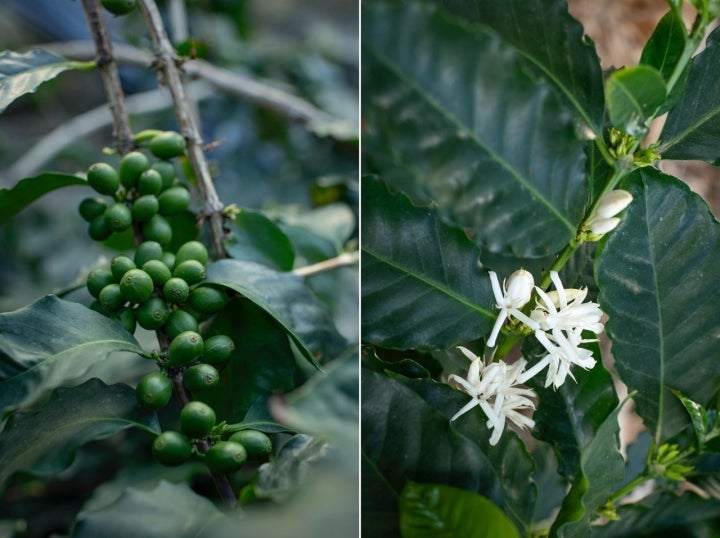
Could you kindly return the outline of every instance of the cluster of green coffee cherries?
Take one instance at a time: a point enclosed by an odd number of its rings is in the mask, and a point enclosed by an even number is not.
[[[217,385],[220,377],[216,367],[227,361],[234,350],[233,340],[223,333],[206,338],[201,337],[199,321],[215,314],[226,306],[228,299],[225,290],[204,283],[208,258],[207,248],[200,242],[193,240],[182,244],[175,253],[167,249],[172,237],[172,227],[165,217],[186,210],[190,200],[189,189],[176,183],[175,166],[169,159],[184,154],[184,140],[177,132],[156,134],[150,141],[150,152],[161,159],[153,163],[141,151],[134,151],[122,157],[118,170],[105,163],[93,164],[87,172],[88,182],[97,192],[113,197],[111,202],[98,198],[87,198],[80,203],[79,212],[89,223],[89,231],[94,240],[102,241],[115,232],[122,232],[133,226],[140,227],[145,241],[138,245],[133,256],[119,255],[112,259],[109,268],[99,267],[90,272],[86,283],[88,291],[95,299],[91,308],[120,322],[127,331],[134,334],[137,325],[148,330],[161,331],[169,341],[168,350],[153,354],[161,369],[145,375],[136,387],[137,401],[146,408],[157,410],[169,405],[173,391],[170,375],[181,374],[183,384],[194,396]],[[164,431],[153,442],[153,454],[161,464],[179,465],[194,455],[203,459],[213,474],[226,474],[238,470],[248,459],[265,457],[271,450],[271,440],[262,432],[251,430],[232,431],[229,440],[220,440],[226,431],[225,424],[217,424],[214,409],[200,401],[190,401],[180,412],[180,431]],[[199,441],[206,438],[216,441],[204,455],[197,449]]]

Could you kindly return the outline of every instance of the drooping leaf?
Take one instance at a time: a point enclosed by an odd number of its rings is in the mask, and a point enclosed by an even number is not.
[[[193,394],[197,398],[210,404],[216,412],[218,419],[234,423],[242,421],[255,402],[260,398],[276,392],[286,392],[294,388],[296,372],[295,360],[288,340],[283,329],[265,312],[255,304],[240,300],[234,300],[217,316],[206,330],[206,337],[221,334],[230,335],[234,342],[235,348],[225,366],[220,370],[220,383],[211,389]]]
[[[241,528],[241,522],[222,512],[208,499],[196,493],[186,484],[173,484],[163,480],[152,490],[144,490],[128,487],[117,501],[95,510],[87,510],[80,512],[72,535],[76,538],[95,538],[99,536],[134,536],[146,538],[164,538],[170,536],[177,538],[196,538],[200,536],[211,536],[222,538],[236,536]]]
[[[26,53],[18,53],[7,50],[0,53],[0,113],[2,113],[9,104],[22,95],[34,92],[43,83],[51,80],[66,70],[75,69],[85,69],[92,65],[79,62],[69,61],[62,57],[41,49],[33,49]]]
[[[487,272],[478,267],[478,250],[464,234],[439,222],[430,209],[413,206],[404,195],[391,195],[385,185],[377,179],[365,178],[362,185],[363,218],[362,223],[362,328],[364,341],[394,348],[431,347],[443,349],[472,339],[485,332],[489,332],[495,317],[494,300]]]
[[[520,538],[517,530],[500,509],[485,497],[469,491],[440,484],[423,484],[408,482],[403,489],[400,498],[400,513],[401,529],[403,538],[452,538],[461,536],[468,538]]]
[[[661,74],[656,68],[645,65],[638,65],[624,68],[614,72],[609,76],[606,85],[606,94],[610,120],[615,127],[631,135],[639,138],[645,136],[649,127],[648,123],[664,103],[666,99],[665,83]]]
[[[660,138],[662,142],[658,150],[664,158],[675,159],[697,159],[715,163],[720,162],[720,88],[716,83],[720,73],[720,30],[716,29],[707,37],[707,47],[693,59],[685,90],[676,105],[669,113]]]
[[[232,222],[229,235],[225,238],[225,246],[230,256],[235,259],[260,263],[282,271],[288,271],[293,268],[294,254],[290,240],[274,222],[260,212],[243,209],[236,216]]]
[[[80,177],[66,174],[56,173],[44,173],[36,177],[21,179],[12,189],[0,189],[0,225],[2,225],[43,195],[58,189],[69,186],[83,185],[87,185],[87,181]]]
[[[106,438],[118,432],[132,427],[141,429],[153,434],[159,433],[160,429],[155,413],[138,406],[135,390],[125,384],[107,385],[96,379],[92,379],[77,387],[57,389],[48,400],[32,411],[16,413],[9,418],[0,436],[0,487],[14,472],[23,471],[42,476],[48,476],[58,473],[70,465],[78,448],[90,441]]]
[[[365,154],[385,181],[404,190],[414,202],[424,205],[434,203],[441,218],[454,226],[470,230],[474,242],[489,251],[524,257],[539,257],[557,252],[575,233],[585,204],[587,186],[584,175],[583,141],[578,138],[573,114],[551,84],[528,73],[527,58],[484,27],[454,20],[430,4],[402,3],[395,5],[371,4],[363,9],[363,113],[369,128]]]
[[[634,196],[617,229],[601,243],[596,264],[596,275],[600,289],[599,302],[609,317],[605,328],[611,340],[618,373],[631,391],[636,390],[636,410],[657,441],[666,440],[690,424],[688,415],[668,389],[674,389],[704,406],[715,393],[720,382],[720,365],[716,359],[720,351],[720,344],[716,335],[720,320],[720,291],[710,283],[720,278],[720,228],[704,201],[679,180],[649,168],[644,168],[628,176],[621,186]]]
[[[595,511],[606,503],[615,485],[623,478],[625,465],[623,457],[620,452],[618,435],[619,431],[618,415],[622,407],[622,402],[607,417],[596,430],[595,434],[582,448],[580,463],[580,471],[576,476],[571,488],[567,495],[553,524],[551,536],[555,531],[560,538],[587,538],[590,534],[590,523],[595,517]]]
[[[565,0],[511,0],[503,2],[491,2],[484,0],[434,0],[455,16],[469,22],[488,26],[525,58],[528,65],[555,87],[564,98],[596,133],[601,133],[604,111],[602,75],[599,59],[593,45],[584,34],[583,26],[570,15]]]
[[[490,447],[485,417],[478,407],[451,425],[449,418],[467,402],[467,396],[445,385],[427,380],[396,380],[362,369],[362,419],[363,484],[378,491],[378,495],[363,497],[363,527],[392,529],[392,519],[398,517],[395,495],[399,495],[408,480],[454,486],[481,494],[500,507],[519,529],[527,529],[533,510],[535,490],[531,482],[532,464],[518,437],[508,430],[496,447]]]
[[[125,331],[119,323],[89,309],[82,305],[62,300],[49,295],[32,304],[13,312],[0,314],[0,411],[28,405],[41,398],[46,391],[60,386],[83,381],[89,368],[98,361],[105,360],[110,353],[117,351],[125,351],[141,353],[142,349],[132,335]]]
[[[585,370],[576,366],[572,372],[575,380],[568,378],[564,384],[556,390],[551,387],[544,388],[544,371],[529,382],[537,393],[539,402],[534,417],[536,425],[532,432],[534,436],[552,445],[559,454],[558,472],[570,482],[580,470],[582,453],[597,435],[604,422],[617,406],[618,401],[610,375],[601,363],[599,346],[595,344],[590,347],[597,362],[593,369]],[[523,350],[525,357],[530,355],[526,353],[527,343]]]
[[[335,358],[345,347],[343,339],[339,334],[333,324],[327,309],[311,292],[301,278],[291,273],[275,271],[261,264],[237,260],[225,259],[208,265],[206,282],[234,290],[259,306],[269,314],[283,327],[298,346],[303,355],[314,364],[319,360],[329,360]]]

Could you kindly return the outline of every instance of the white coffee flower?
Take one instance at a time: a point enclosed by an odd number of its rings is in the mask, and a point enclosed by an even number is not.
[[[535,376],[547,366],[548,369],[545,382],[545,388],[552,384],[555,390],[562,385],[568,375],[574,380],[571,370],[572,365],[576,365],[586,369],[592,369],[596,363],[590,350],[578,346],[584,341],[579,339],[578,333],[570,333],[568,337],[564,337],[559,341],[552,341],[548,335],[541,331],[537,331],[535,335],[548,353],[536,364],[522,374],[518,381],[524,382]]]
[[[633,198],[630,192],[620,189],[607,192],[601,198],[592,216],[584,223],[583,228],[590,231],[593,236],[591,239],[597,240],[603,235],[616,228],[620,221],[616,216],[630,204]]]
[[[604,330],[601,322],[602,312],[598,304],[593,302],[583,302],[587,294],[587,289],[565,289],[557,272],[551,270],[550,275],[552,281],[556,288],[555,292],[546,293],[538,287],[535,288],[539,298],[536,308],[531,312],[530,316],[537,324],[538,328],[544,331],[552,331],[557,329],[564,331],[588,330],[598,334]]]
[[[520,311],[530,300],[534,285],[534,280],[531,273],[523,269],[519,269],[511,274],[509,278],[503,282],[503,286],[501,290],[496,272],[488,271],[497,307],[500,311],[487,342],[487,347],[494,347],[499,333],[508,316],[512,316],[529,326],[534,331],[537,327],[537,323]]]
[[[471,396],[471,400],[456,413],[450,420],[452,421],[479,405],[488,419],[488,428],[494,430],[489,441],[493,446],[498,443],[504,429],[506,420],[509,420],[521,428],[530,428],[534,426],[534,421],[522,413],[523,410],[536,408],[531,398],[537,395],[530,389],[517,387],[517,380],[522,374],[526,363],[524,358],[509,366],[503,361],[486,364],[480,358],[465,348],[457,347],[471,362],[466,379],[456,375],[450,375],[449,381]]]

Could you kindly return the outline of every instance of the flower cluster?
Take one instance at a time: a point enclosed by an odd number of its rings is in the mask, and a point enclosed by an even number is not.
[[[496,274],[490,270],[489,275],[499,314],[487,342],[488,348],[494,348],[503,325],[511,318],[529,328],[546,352],[533,367],[526,369],[527,361],[523,358],[510,365],[502,361],[487,363],[463,347],[458,348],[472,362],[466,378],[450,375],[450,382],[471,396],[472,400],[451,418],[454,420],[476,406],[480,406],[488,419],[488,427],[494,431],[490,439],[490,445],[498,444],[506,419],[518,426],[531,428],[535,423],[521,411],[534,408],[534,390],[519,386],[546,369],[545,386],[552,385],[556,389],[562,385],[568,376],[574,378],[571,371],[573,365],[588,369],[592,368],[596,362],[590,350],[584,348],[580,345],[592,340],[583,339],[583,331],[598,334],[603,331],[602,314],[598,304],[585,301],[587,289],[565,289],[557,272],[551,271],[549,276],[555,287],[554,291],[547,292],[534,285],[534,279],[528,271],[520,269],[503,282],[502,290]],[[531,301],[533,290],[537,297],[535,306],[528,315],[521,310]]]

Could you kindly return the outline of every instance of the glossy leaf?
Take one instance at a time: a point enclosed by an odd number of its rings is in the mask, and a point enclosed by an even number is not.
[[[720,29],[716,29],[707,37],[707,47],[693,59],[685,90],[675,107],[669,113],[660,138],[662,142],[659,151],[665,159],[692,159],[703,160],[713,163],[720,162],[720,87],[717,83],[720,72]]]
[[[443,349],[472,339],[485,332],[489,332],[496,316],[489,276],[477,266],[479,251],[464,233],[440,223],[430,209],[413,206],[404,195],[391,195],[383,182],[367,177],[362,184],[363,217],[362,222],[362,328],[364,341],[394,348],[431,347]]]
[[[616,484],[623,478],[625,466],[623,457],[620,452],[618,435],[619,431],[618,415],[622,407],[620,403],[598,427],[593,437],[582,446],[580,465],[580,471],[577,475],[570,490],[565,498],[551,530],[551,536],[555,531],[560,538],[577,538],[590,536],[590,521],[595,519],[595,510],[606,503]]]
[[[640,63],[644,65],[652,66],[660,72],[665,81],[670,79],[681,57],[687,41],[687,31],[683,20],[677,11],[671,9],[658,23],[642,52]]]
[[[460,536],[468,538],[520,538],[517,530],[504,514],[496,505],[481,495],[465,490],[438,484],[420,484],[409,481],[403,489],[400,499],[400,510],[401,530],[403,538],[452,538]]]
[[[720,278],[720,228],[704,201],[679,180],[649,168],[643,168],[630,175],[621,185],[633,195],[634,201],[624,212],[620,225],[601,244],[596,265],[596,275],[600,289],[599,302],[609,317],[605,328],[612,341],[617,372],[631,391],[636,390],[636,410],[658,442],[668,439],[690,424],[688,415],[668,389],[674,389],[704,406],[716,392],[720,381],[720,367],[716,359],[720,351],[716,328],[720,325],[720,292],[711,284]]]
[[[598,57],[593,45],[584,34],[583,26],[569,15],[566,2],[562,0],[511,0],[502,2],[481,0],[435,0],[456,17],[475,24],[487,25],[524,57],[528,65],[552,85],[596,133],[601,133],[604,111],[602,73]]]
[[[199,536],[236,536],[241,523],[221,511],[208,499],[196,493],[186,484],[173,484],[163,480],[154,489],[146,490],[128,487],[115,502],[94,510],[80,511],[73,533],[74,538],[95,538],[99,536],[136,536],[146,538],[164,538],[170,536],[177,538],[195,538]]]
[[[230,226],[230,232],[225,241],[225,247],[229,255],[235,259],[260,263],[282,271],[292,270],[294,261],[294,254],[292,245],[289,239],[273,221],[260,212],[243,209],[235,217]]]
[[[240,300],[233,300],[213,321],[205,331],[206,338],[220,333],[230,335],[234,342],[235,348],[228,361],[220,371],[220,383],[212,388],[192,395],[210,404],[216,412],[219,421],[225,420],[233,424],[246,419],[246,414],[257,400],[276,392],[286,392],[295,387],[296,366],[290,343],[283,329],[270,316],[255,304]]]
[[[711,432],[712,428],[710,418],[707,411],[704,407],[683,395],[679,391],[671,390],[681,403],[689,415],[697,441],[698,451],[700,454],[704,451],[706,439]]]
[[[598,361],[593,369],[587,370],[577,367],[571,371],[576,380],[569,378],[557,391],[551,387],[544,388],[545,372],[541,373],[529,382],[537,393],[539,402],[534,417],[536,425],[532,433],[535,437],[552,445],[558,452],[558,472],[570,482],[580,472],[581,458],[585,449],[593,440],[605,421],[618,405],[618,401],[610,375],[600,362],[600,348],[596,343],[592,346],[594,358]],[[523,354],[528,357],[526,351],[527,343]]]
[[[621,69],[612,73],[606,83],[606,92],[610,121],[617,128],[635,137],[643,137],[648,131],[648,124],[658,110],[665,101],[666,97],[665,83],[660,72],[651,66],[639,65]]]
[[[373,167],[385,181],[405,191],[416,204],[436,204],[438,216],[455,227],[467,229],[475,242],[488,251],[523,257],[539,257],[557,252],[575,234],[586,200],[587,184],[584,178],[585,157],[572,112],[550,83],[529,74],[526,57],[487,29],[453,20],[431,4],[403,3],[395,5],[370,4],[363,10],[363,113],[368,126],[366,152]]]
[[[396,503],[389,504],[401,491],[408,480],[449,485],[481,494],[500,507],[519,529],[526,528],[532,515],[535,491],[530,479],[533,469],[529,458],[517,436],[507,430],[496,447],[488,446],[489,433],[483,413],[477,408],[452,424],[448,419],[467,402],[467,396],[445,385],[426,380],[417,381],[394,379],[362,369],[362,398],[361,422],[363,462],[363,484],[378,492],[379,483],[387,487],[376,496],[363,496],[364,526],[392,528],[391,520],[398,517]]]
[[[26,53],[18,53],[7,50],[0,53],[0,114],[4,111],[6,107],[16,99],[25,94],[35,92],[41,84],[50,80],[67,70],[87,67],[87,64],[69,61],[62,57],[41,49],[34,49]]]
[[[109,354],[116,351],[143,352],[137,342],[119,323],[89,309],[82,305],[62,300],[49,295],[32,304],[13,312],[0,314],[0,411],[29,405],[41,398],[45,392],[56,387],[85,381],[88,370],[96,363],[106,359]]]
[[[137,428],[156,435],[160,430],[155,413],[138,406],[134,389],[126,385],[107,385],[96,379],[92,379],[77,387],[57,389],[48,400],[30,412],[17,413],[11,416],[0,435],[0,485],[4,484],[13,473],[23,471],[42,476],[49,476],[60,472],[72,463],[76,450],[88,442],[108,437],[128,428]]]
[[[87,185],[87,181],[80,177],[66,174],[54,173],[44,173],[38,176],[21,180],[12,189],[0,189],[0,225],[5,223],[36,200],[46,194],[55,190],[68,186]]]
[[[286,331],[298,346],[303,355],[314,364],[319,360],[332,360],[344,349],[344,341],[335,328],[326,307],[314,296],[300,277],[290,273],[276,271],[260,264],[238,260],[224,259],[208,265],[206,283],[225,287],[235,291],[256,304],[273,317]]]

